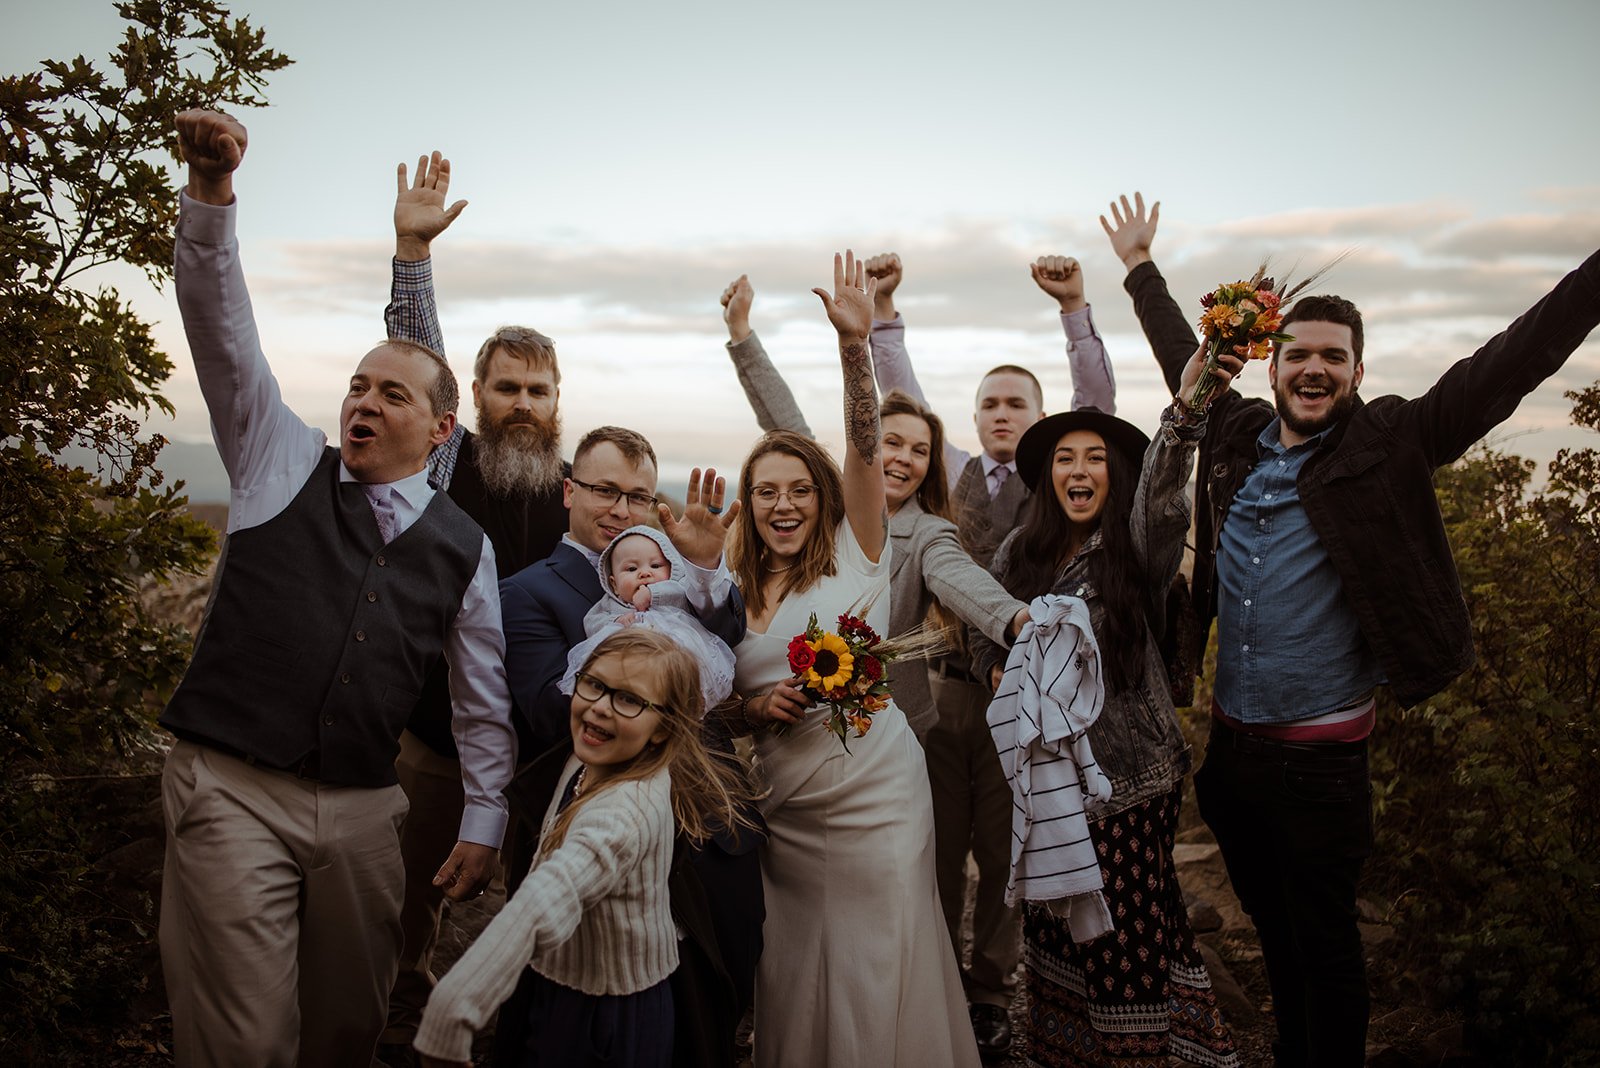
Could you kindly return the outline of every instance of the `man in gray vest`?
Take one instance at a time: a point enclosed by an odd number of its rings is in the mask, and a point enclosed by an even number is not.
[[[963,979],[978,1047],[986,1054],[999,1054],[1010,1048],[1009,1006],[1015,995],[1015,974],[1020,952],[1020,927],[1016,913],[1003,900],[1009,873],[1012,799],[985,720],[993,688],[974,676],[967,657],[954,653],[930,668],[930,689],[939,717],[925,744],[935,817],[936,876],[952,944],[961,960],[960,928],[966,891],[966,859],[970,850],[977,867],[971,963],[963,966]],[[1001,364],[982,377],[975,399],[974,420],[982,451],[974,457],[945,440],[945,458],[961,540],[976,561],[986,567],[1002,539],[1015,527],[1028,490],[1016,473],[1015,452],[1023,433],[1044,415],[1042,389],[1035,375],[1020,366]],[[1059,305],[1074,388],[1073,406],[1114,411],[1114,380],[1084,293],[1082,270],[1072,258],[1046,255],[1030,266],[1034,282]],[[875,376],[881,393],[898,388],[927,404],[904,345],[904,323],[892,301],[903,274],[899,257],[891,253],[869,258],[865,269],[877,282],[871,340]]]
[[[176,293],[231,491],[227,542],[191,666],[160,720],[177,738],[162,777],[168,840],[159,934],[179,1065],[366,1065],[373,1056],[397,966],[403,874],[398,832],[407,807],[394,772],[399,738],[432,666],[447,656],[466,801],[457,842],[434,878],[456,899],[477,895],[491,873],[507,820],[502,793],[515,764],[493,551],[480,527],[427,481],[427,454],[454,431],[457,387],[442,358],[424,346],[392,339],[369,352],[354,371],[342,407],[337,448],[287,408],[261,349],[238,255],[232,176],[246,149],[245,129],[226,115],[190,110],[176,120],[189,175],[176,238]]]

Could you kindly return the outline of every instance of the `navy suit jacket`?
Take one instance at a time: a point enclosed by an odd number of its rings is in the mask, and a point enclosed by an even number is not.
[[[557,743],[570,743],[570,697],[557,688],[566,668],[569,651],[585,639],[584,616],[603,594],[597,570],[580,551],[563,540],[548,557],[500,582],[506,650],[505,660],[508,683],[514,703],[522,754],[538,755]],[[733,648],[745,635],[745,605],[735,586],[726,603],[702,621],[707,630]]]

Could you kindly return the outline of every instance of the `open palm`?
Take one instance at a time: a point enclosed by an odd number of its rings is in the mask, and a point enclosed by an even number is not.
[[[841,338],[853,338],[865,340],[870,334],[877,280],[865,277],[865,262],[856,260],[850,249],[842,255],[836,253],[834,260],[834,285],[832,295],[820,287],[812,290],[822,301],[829,319]]]
[[[445,205],[450,182],[450,162],[435,151],[432,155],[419,157],[414,181],[408,184],[406,164],[399,164],[397,171],[397,195],[394,212],[396,237],[410,237],[427,243],[444,231],[461,213],[468,202],[460,199],[447,209]]]

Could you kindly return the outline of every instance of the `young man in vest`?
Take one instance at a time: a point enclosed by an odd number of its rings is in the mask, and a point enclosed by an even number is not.
[[[549,556],[568,527],[561,486],[569,471],[561,456],[560,371],[552,341],[532,328],[504,326],[482,343],[474,363],[472,387],[477,433],[460,426],[429,457],[429,481],[483,528],[495,550],[497,577],[501,580]],[[396,771],[411,807],[400,837],[407,876],[401,917],[402,949],[380,1046],[382,1063],[397,1068],[416,1063],[412,1045],[423,1009],[437,979],[431,969],[447,890],[435,880],[439,850],[447,849],[464,810],[459,755],[452,734],[448,668],[442,661],[431,673],[401,738]],[[431,244],[465,209],[465,200],[446,207],[451,165],[437,153],[419,159],[414,180],[408,184],[405,164],[400,164],[394,216],[396,251],[392,264],[391,301],[384,313],[388,334],[445,352],[432,279]],[[538,752],[519,730],[519,750],[526,758]]]
[[[940,718],[925,740],[935,819],[936,875],[951,940],[961,960],[960,928],[966,891],[966,858],[970,850],[977,867],[971,963],[962,968],[978,1048],[986,1054],[1000,1054],[1010,1047],[1009,1007],[1015,995],[1015,974],[1020,952],[1020,928],[1017,914],[1003,902],[1009,874],[1012,799],[985,720],[993,689],[974,676],[966,656],[954,653],[930,668],[930,688]],[[945,440],[945,458],[962,543],[978,563],[987,566],[1001,540],[1015,527],[1028,490],[1016,476],[1015,451],[1024,432],[1044,415],[1042,389],[1036,377],[1021,366],[1003,365],[990,370],[979,383],[973,416],[982,452],[974,457]],[[1074,388],[1073,406],[1114,411],[1114,378],[1084,295],[1082,270],[1072,258],[1045,256],[1029,267],[1036,284],[1059,304]],[[904,323],[892,301],[902,277],[900,258],[892,253],[869,258],[866,272],[878,280],[871,338],[874,372],[881,393],[898,387],[927,404],[904,346]]]
[[[1369,1004],[1357,911],[1357,883],[1373,844],[1367,740],[1375,719],[1374,688],[1386,682],[1402,706],[1414,706],[1447,686],[1473,659],[1470,620],[1432,484],[1434,470],[1457,459],[1563,363],[1600,321],[1600,253],[1595,253],[1506,330],[1448,369],[1422,397],[1362,399],[1364,324],[1354,304],[1333,295],[1301,298],[1285,315],[1283,330],[1295,338],[1276,347],[1267,371],[1275,403],[1229,391],[1212,402],[1199,452],[1193,592],[1201,654],[1214,616],[1219,627],[1212,732],[1195,784],[1199,810],[1218,840],[1232,883],[1260,938],[1277,1024],[1276,1065],[1353,1068],[1364,1063]],[[1160,211],[1137,196],[1101,221],[1129,272],[1124,284],[1171,389],[1197,346],[1188,314],[1173,300],[1149,253]]]
[[[466,802],[457,841],[437,876],[457,897],[475,896],[490,876],[507,820],[502,794],[515,763],[492,548],[478,525],[427,483],[426,458],[455,428],[456,382],[441,357],[420,345],[391,340],[369,352],[355,369],[343,403],[337,448],[288,409],[262,352],[238,254],[232,175],[247,148],[244,127],[222,114],[190,110],[176,120],[189,175],[176,238],[177,296],[231,490],[228,540],[190,668],[160,720],[177,738],[162,777],[167,839],[160,936],[179,1064],[365,1065],[374,1053],[396,969],[403,876],[398,834],[408,806],[394,775],[399,736],[436,661],[448,655]]]

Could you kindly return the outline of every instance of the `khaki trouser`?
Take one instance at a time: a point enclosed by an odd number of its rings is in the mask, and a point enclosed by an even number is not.
[[[411,806],[401,832],[400,846],[405,869],[404,901],[400,916],[402,939],[398,974],[389,995],[387,1025],[380,1040],[385,1043],[410,1045],[416,1034],[424,1007],[437,980],[430,967],[438,940],[444,901],[443,887],[435,887],[431,881],[457,842],[464,804],[460,762],[436,753],[408,731],[401,734],[401,750],[395,772]]]
[[[254,766],[210,748],[179,741],[169,755],[162,780],[167,839],[159,938],[173,1021],[177,1066],[344,1068],[369,1065],[384,1023],[386,998],[396,972],[403,877],[398,838],[407,803],[399,787],[367,788],[330,786]]]
[[[961,962],[961,924],[967,885],[967,856],[970,850],[978,871],[973,920],[973,945],[970,964],[964,965],[961,974],[969,1002],[1009,1007],[1015,993],[1021,934],[1018,913],[1004,903],[1010,868],[1012,798],[985,719],[992,693],[957,676],[941,676],[936,668],[929,672],[931,694],[939,719],[927,736],[925,749],[933,803],[936,848],[935,869],[939,892],[957,961]]]

